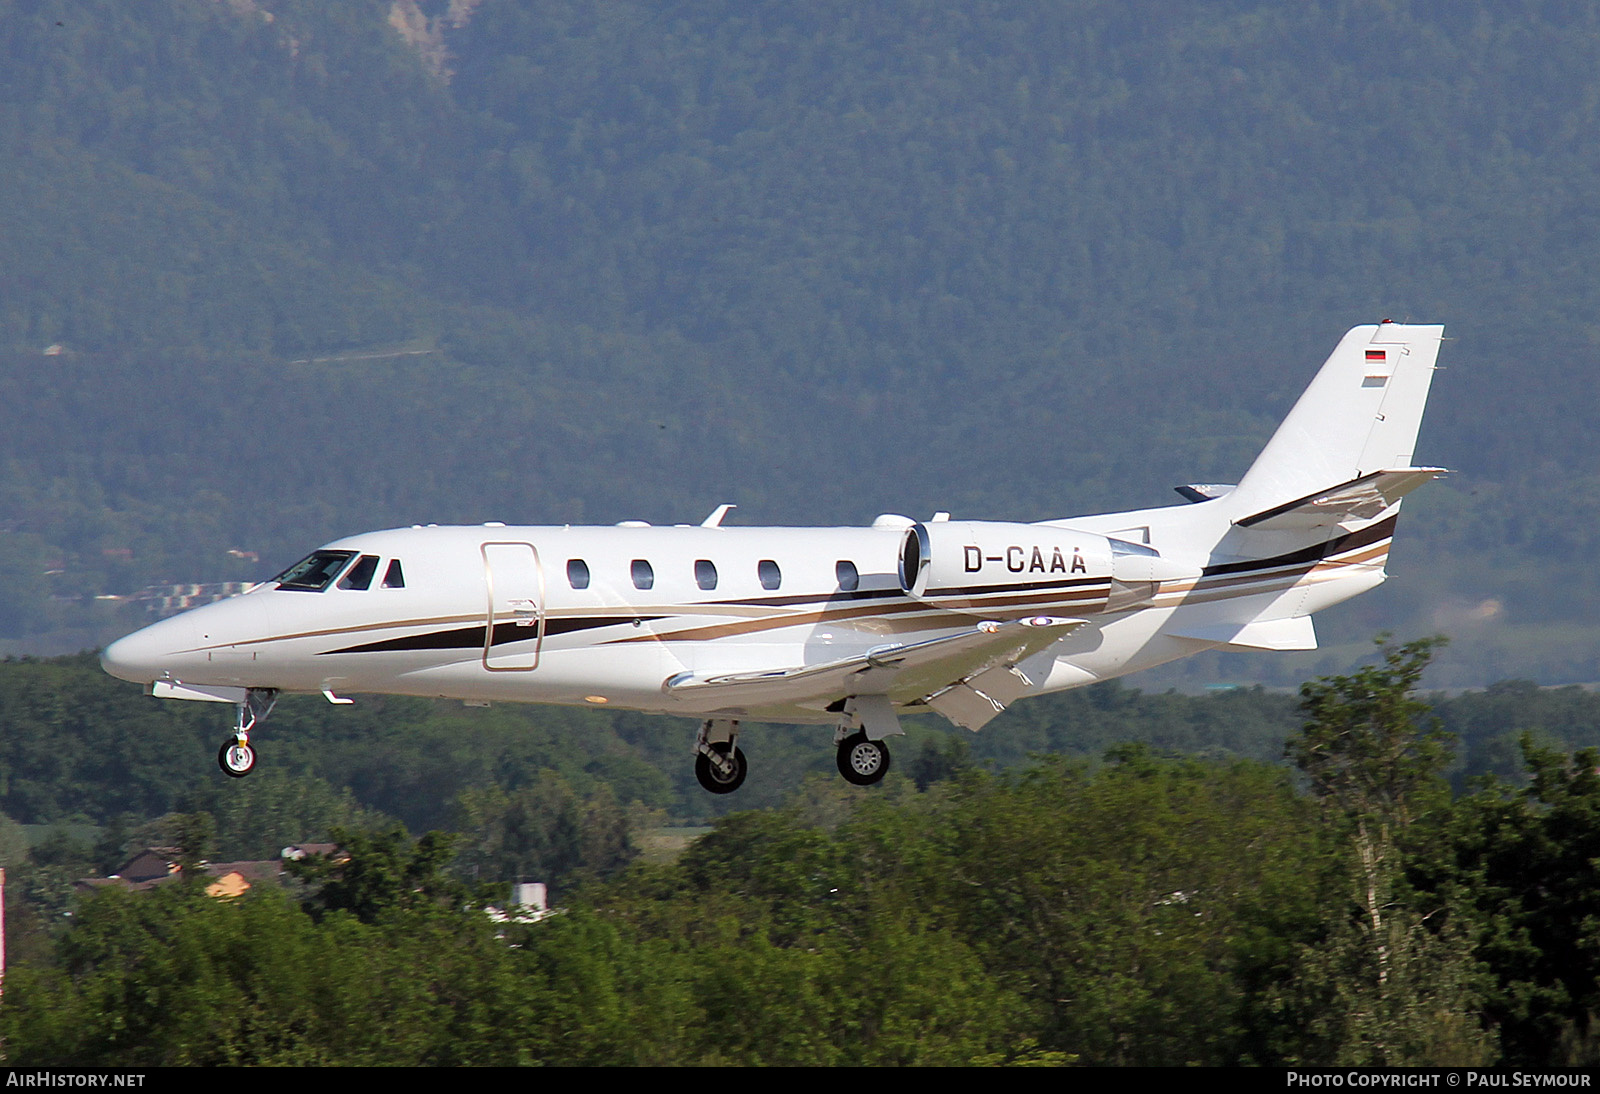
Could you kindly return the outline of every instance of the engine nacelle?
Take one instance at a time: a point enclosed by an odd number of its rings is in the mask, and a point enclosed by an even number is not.
[[[902,588],[910,595],[955,610],[990,616],[1045,608],[1084,614],[1124,610],[1151,604],[1161,581],[1191,576],[1188,568],[1173,565],[1150,547],[1061,526],[991,522],[936,522],[916,524],[905,531],[899,569]]]

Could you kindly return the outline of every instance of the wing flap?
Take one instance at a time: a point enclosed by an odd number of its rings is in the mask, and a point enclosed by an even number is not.
[[[1024,695],[1034,683],[1016,664],[1000,664],[973,674],[925,698],[925,703],[956,725],[976,732],[1004,711],[1009,704]]]

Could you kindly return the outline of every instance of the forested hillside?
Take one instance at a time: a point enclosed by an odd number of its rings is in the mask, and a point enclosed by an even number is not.
[[[1456,636],[1435,670],[1438,684],[1595,680],[1600,631],[1590,618],[1600,455],[1587,437],[1595,414],[1596,260],[1600,14],[1587,4],[1353,0],[1300,4],[782,4],[241,0],[3,0],[0,19],[0,632],[13,652],[95,645],[139,621],[107,600],[152,583],[259,579],[334,534],[417,521],[688,521],[729,500],[743,523],[860,523],[883,511],[1031,520],[1167,500],[1173,483],[1233,480],[1345,327],[1386,316],[1445,323],[1450,337],[1417,456],[1461,472],[1408,502],[1388,587],[1325,620],[1326,655],[1268,661],[1208,657],[1161,680],[1293,679],[1342,667],[1379,626]]]

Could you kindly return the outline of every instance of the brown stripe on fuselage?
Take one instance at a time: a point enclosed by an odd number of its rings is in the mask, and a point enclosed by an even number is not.
[[[458,626],[483,621],[483,613],[460,615],[353,625],[315,630],[202,646],[186,652],[203,652],[212,650],[307,638],[326,637],[340,635],[352,635],[401,628],[431,626]]]

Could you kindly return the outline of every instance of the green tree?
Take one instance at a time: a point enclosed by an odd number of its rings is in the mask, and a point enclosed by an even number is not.
[[[400,827],[378,832],[351,831],[335,827],[329,834],[338,849],[330,854],[309,856],[286,864],[288,872],[315,887],[306,903],[318,917],[334,912],[346,912],[366,924],[378,923],[404,912],[431,906],[459,908],[470,901],[467,887],[445,871],[454,857],[455,835],[431,831],[414,842]]]
[[[1450,757],[1448,737],[1425,703],[1412,695],[1442,638],[1423,639],[1397,647],[1380,638],[1383,663],[1346,676],[1326,677],[1301,686],[1302,708],[1307,720],[1300,734],[1288,743],[1285,754],[1309,777],[1313,791],[1342,822],[1349,825],[1357,866],[1357,902],[1371,931],[1378,986],[1385,985],[1389,974],[1388,931],[1384,923],[1399,873],[1398,838],[1421,811],[1441,806],[1448,799],[1440,776]]]
[[[1528,782],[1519,788],[1493,780],[1458,802],[1448,838],[1439,842],[1419,881],[1434,892],[1461,892],[1476,911],[1476,955],[1487,965],[1492,977],[1485,1004],[1486,1017],[1498,1030],[1503,1062],[1515,1066],[1593,1065],[1600,1057],[1600,913],[1600,750],[1585,749],[1569,754],[1537,744],[1529,733],[1520,741]]]
[[[499,938],[482,914],[416,905],[371,925],[341,911],[317,921],[285,893],[268,887],[231,900],[212,899],[195,887],[172,885],[147,894],[107,890],[85,902],[75,924],[59,943],[55,967],[22,969],[9,979],[0,1024],[7,1062],[14,1065],[153,1066],[509,1064],[539,1060],[533,1036],[543,984]]]
[[[1324,1063],[1395,1065],[1484,1063],[1491,1051],[1478,1019],[1480,976],[1468,936],[1440,894],[1415,895],[1406,884],[1404,855],[1410,830],[1425,818],[1436,824],[1444,821],[1450,798],[1441,773],[1450,759],[1449,737],[1414,693],[1441,638],[1420,639],[1397,647],[1380,637],[1381,664],[1308,683],[1300,690],[1306,723],[1285,752],[1306,775],[1349,854],[1344,884],[1330,900],[1324,939],[1301,950],[1300,971],[1281,997],[1290,1010],[1299,1007],[1307,1037],[1289,1056]]]
[[[459,868],[477,881],[541,880],[560,887],[581,873],[597,877],[610,877],[637,857],[629,813],[619,805],[609,785],[601,784],[584,800],[556,771],[544,769],[532,785],[508,791],[497,784],[464,790],[457,799],[456,824],[465,834]]]
[[[1282,770],[1246,761],[1228,765],[1158,757],[1142,747],[1121,748],[1099,771],[1057,760],[1010,780],[971,774],[897,807],[867,807],[841,829],[866,877],[839,886],[840,916],[858,922],[874,904],[858,895],[886,888],[907,893],[940,929],[955,933],[979,955],[984,969],[1025,1004],[1024,1029],[1048,1052],[1069,1053],[1090,1064],[1221,1064],[1239,1060],[1249,1047],[1250,993],[1286,961],[1287,939],[1300,937],[1316,913],[1316,878],[1304,868],[1318,848],[1315,818]]]

